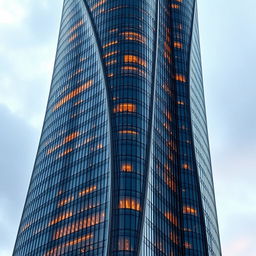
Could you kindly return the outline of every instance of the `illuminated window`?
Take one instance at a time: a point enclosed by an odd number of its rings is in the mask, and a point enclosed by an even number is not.
[[[110,60],[112,61],[108,61],[106,64],[107,66],[112,65],[117,63],[117,60]]]
[[[59,154],[57,158],[59,158],[63,157],[68,154],[72,152],[73,150],[73,148],[68,148],[70,149],[67,149],[63,152]]]
[[[51,221],[48,226],[51,226],[56,224],[60,222],[73,216],[73,213],[71,212],[67,212],[61,215],[57,218]]]
[[[129,66],[125,66],[121,68],[124,70],[129,70],[134,71],[138,71],[139,69],[135,67]]]
[[[72,27],[71,28],[69,31],[69,34],[73,33],[74,31],[82,25],[85,23],[83,22],[85,21],[81,20]]]
[[[166,174],[164,174],[164,180],[165,182],[171,190],[175,192],[177,191],[177,187],[175,182],[174,182],[173,178],[171,178]]]
[[[58,203],[58,207],[64,206],[65,205],[69,203],[74,200],[74,196],[71,196],[67,198],[62,200]]]
[[[171,8],[175,9],[179,9],[181,7],[179,5],[175,4],[171,4]]]
[[[121,169],[122,169],[123,172],[132,172],[133,169],[131,164],[123,164]]]
[[[197,216],[197,210],[189,206],[183,206],[183,214],[191,214]]]
[[[182,168],[187,170],[191,170],[190,166],[186,163],[185,162],[182,166]]]
[[[145,67],[147,66],[146,61],[139,57],[134,55],[125,55],[124,58],[124,62],[127,63],[135,63],[141,65]]]
[[[97,8],[102,5],[106,2],[106,0],[102,0],[100,1],[94,5],[92,6],[91,11],[95,10]]]
[[[121,251],[132,251],[131,244],[130,245],[130,240],[127,238],[120,238],[118,242],[118,250]]]
[[[136,106],[135,104],[127,103],[121,103],[123,104],[118,104],[114,109],[114,113],[121,112],[136,112]]]
[[[180,49],[184,48],[183,47],[182,43],[178,42],[174,42],[174,47]]]
[[[118,30],[119,29],[116,28],[112,29],[108,32],[113,33],[114,33],[118,31]]]
[[[184,245],[185,248],[188,249],[192,249],[192,244],[191,244],[187,242],[185,242]]]
[[[168,120],[171,121],[172,121],[172,116],[170,112],[168,111],[166,111],[165,114]]]
[[[178,236],[173,232],[171,232],[170,237],[171,241],[176,244],[178,245],[179,243]]]
[[[26,224],[22,227],[21,231],[22,230],[21,232],[23,232],[29,228],[32,224],[31,222]]]
[[[75,40],[78,36],[78,34],[76,33],[69,38],[69,43]]]
[[[130,130],[123,130],[118,132],[121,134],[126,134],[137,135],[138,133],[138,132]]]
[[[70,75],[68,79],[72,79],[73,77],[79,74],[85,70],[81,68],[79,68],[79,69],[74,72],[74,73]]]
[[[124,36],[125,40],[137,41],[141,43],[145,43],[146,42],[146,38],[142,35],[138,33],[132,32],[123,32],[122,35]]]
[[[180,74],[176,74],[175,78],[177,80],[175,81],[186,82],[186,80],[185,76]]]
[[[106,58],[117,54],[119,52],[117,51],[114,51],[110,52],[104,55],[103,57]]]
[[[125,198],[125,199],[120,200],[119,205],[119,209],[131,209],[137,211],[141,211],[141,208],[140,203],[133,199],[129,198]]]
[[[138,74],[145,77],[146,75],[145,71],[142,70],[136,67],[130,66],[124,66],[123,65],[122,70],[127,71],[136,71],[136,73],[140,73]]]
[[[92,80],[91,80],[87,82],[81,86],[75,89],[63,98],[53,107],[53,111],[57,110],[59,108],[68,101],[70,100],[79,94],[87,89],[91,86],[92,86],[93,82]]]
[[[178,226],[178,220],[176,216],[175,216],[170,212],[166,212],[164,215],[168,220],[176,226]]]
[[[73,233],[87,228],[93,226],[97,225],[105,221],[105,213],[103,212],[104,213],[99,213],[89,216],[88,217],[84,219],[65,226],[57,230],[54,236],[54,239],[58,239]]]
[[[97,186],[93,186],[88,188],[87,188],[84,190],[80,192],[79,193],[79,197],[81,197],[93,192],[96,190],[97,190]]]
[[[110,42],[104,45],[103,48],[106,48],[119,43],[117,42],[119,41],[114,41]]]
[[[46,256],[51,256],[62,255],[62,252],[64,248],[76,245],[82,242],[90,239],[93,238],[93,234],[91,233],[92,234],[88,234],[76,239],[72,240],[60,245],[59,246],[52,249],[43,255]]]

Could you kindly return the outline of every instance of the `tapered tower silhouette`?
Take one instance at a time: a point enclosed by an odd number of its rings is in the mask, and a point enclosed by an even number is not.
[[[64,0],[61,24],[52,82],[38,151],[13,255],[18,256],[53,256],[61,255],[112,256],[221,256],[206,120],[200,51],[196,0]]]

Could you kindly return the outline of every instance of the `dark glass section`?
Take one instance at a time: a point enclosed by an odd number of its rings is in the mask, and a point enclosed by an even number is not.
[[[37,255],[47,256],[68,255],[105,256],[190,256],[221,256],[214,194],[204,102],[196,2],[184,0],[64,0],[63,11],[53,76],[41,138],[27,197],[13,254],[14,256]]]

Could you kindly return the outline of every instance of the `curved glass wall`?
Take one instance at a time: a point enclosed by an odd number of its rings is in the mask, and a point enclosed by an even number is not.
[[[214,186],[212,176],[211,162],[210,157],[208,137],[207,123],[204,99],[204,94],[200,50],[199,33],[197,11],[197,5],[194,18],[192,39],[191,46],[190,75],[190,91],[191,113],[192,120],[194,141],[196,156],[198,170],[200,181],[201,190],[204,212],[208,244],[209,255],[217,256],[221,255],[221,251],[219,237],[218,225],[214,192]]]
[[[34,255],[138,256],[220,255],[220,250],[208,145],[200,62],[200,51],[198,43],[196,1],[178,0],[64,0],[63,11],[54,71],[42,133],[33,173],[13,255],[17,256]]]

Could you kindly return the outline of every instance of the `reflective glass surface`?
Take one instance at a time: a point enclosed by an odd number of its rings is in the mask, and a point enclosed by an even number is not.
[[[197,16],[196,2],[185,0],[64,0],[63,11],[53,76],[40,143],[14,250],[13,256],[35,255],[50,256],[54,255],[119,256],[180,256],[221,255],[214,195],[204,102]]]

